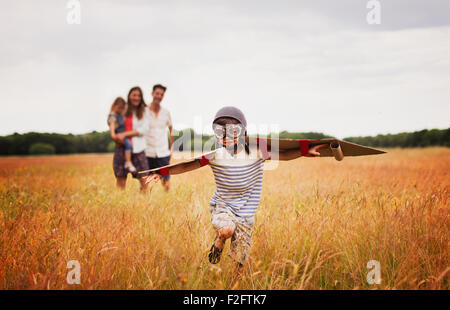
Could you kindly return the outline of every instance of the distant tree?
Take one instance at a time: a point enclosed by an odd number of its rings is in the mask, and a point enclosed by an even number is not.
[[[107,151],[109,152],[113,152],[115,151],[116,143],[113,141],[112,141],[108,144]]]
[[[53,145],[45,143],[35,143],[31,145],[29,149],[29,154],[32,155],[54,154],[55,154],[55,148]]]
[[[85,153],[97,153],[112,152],[114,149],[114,143],[111,139],[108,131],[100,132],[93,131],[93,132],[81,135],[49,133],[41,133],[33,132],[22,134],[15,133],[11,135],[0,137],[0,155],[26,155],[30,153],[31,146],[35,144],[40,143],[51,145],[54,149],[54,154]],[[420,147],[433,146],[437,145],[450,147],[450,128],[442,130],[436,129],[416,131],[416,132],[370,136],[344,138],[344,140],[364,145],[378,147]],[[282,131],[278,135],[271,133],[266,136],[273,137],[296,139],[318,139],[332,137],[326,134],[315,132],[294,132]],[[174,131],[174,140],[182,137],[183,133],[190,133],[191,141],[191,148],[195,145],[203,145],[213,136],[196,133],[191,127],[184,130]],[[202,151],[198,149],[194,151]]]
[[[415,147],[438,146],[450,146],[450,128],[443,130],[435,129],[418,131],[409,133],[390,134],[384,135],[378,135],[374,137],[369,136],[361,137],[350,137],[343,139],[348,141],[364,145],[376,147]]]

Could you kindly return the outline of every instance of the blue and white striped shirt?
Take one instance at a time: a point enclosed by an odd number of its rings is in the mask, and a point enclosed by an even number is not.
[[[222,202],[231,211],[238,216],[243,217],[250,217],[254,215],[258,208],[261,196],[263,175],[264,159],[258,149],[250,150],[250,155],[246,154],[245,150],[242,150],[234,157],[223,147],[216,150],[213,157],[209,162],[215,178],[216,190],[210,200],[211,206],[215,206],[218,202]]]

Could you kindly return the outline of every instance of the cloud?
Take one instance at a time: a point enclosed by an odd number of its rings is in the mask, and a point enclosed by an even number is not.
[[[66,25],[64,1],[9,4],[0,14],[0,38],[7,43],[0,53],[0,87],[3,99],[0,134],[33,130],[81,133],[92,130],[105,130],[107,109],[117,95],[126,96],[128,89],[135,85],[143,86],[146,101],[150,100],[151,85],[161,82],[169,87],[163,104],[171,111],[175,127],[193,126],[193,119],[201,118],[207,129],[214,113],[222,106],[232,104],[242,108],[250,122],[256,124],[278,124],[281,130],[300,131],[321,131],[340,137],[352,135],[385,133],[448,126],[448,100],[450,92],[446,84],[449,79],[450,26],[440,17],[447,3],[432,0],[420,16],[418,2],[412,1],[410,6],[390,6],[381,0],[382,5],[397,11],[397,21],[390,23],[389,13],[383,9],[382,26],[370,26],[365,23],[366,5],[355,5],[356,1],[330,2],[326,5],[320,1],[287,1],[283,3],[252,1],[203,2],[202,6],[182,1],[157,2],[139,1],[82,1],[82,25]]]

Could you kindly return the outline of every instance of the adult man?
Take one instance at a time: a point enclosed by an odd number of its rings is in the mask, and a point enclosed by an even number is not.
[[[146,146],[145,153],[148,161],[149,169],[157,168],[168,165],[172,154],[173,142],[171,117],[169,111],[160,105],[166,91],[166,87],[160,84],[158,84],[153,86],[152,96],[153,100],[149,107],[148,113],[149,121],[149,126],[146,136],[145,134]],[[161,178],[162,184],[166,192],[169,191],[170,185],[169,178],[170,180],[170,174]],[[170,136],[170,145],[168,145],[167,128],[169,128]]]

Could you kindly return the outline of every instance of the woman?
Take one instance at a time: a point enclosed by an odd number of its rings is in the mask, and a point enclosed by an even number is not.
[[[131,160],[137,172],[148,169],[148,163],[144,152],[145,146],[145,141],[144,134],[148,128],[148,117],[146,117],[146,105],[143,98],[143,93],[140,87],[134,87],[129,90],[127,101],[127,107],[125,123],[126,131],[122,133],[118,133],[116,136],[119,141],[123,142],[125,138],[130,138],[132,145],[132,155]],[[123,143],[116,144],[113,160],[113,167],[117,182],[116,183],[119,188],[125,188],[128,171],[124,166],[125,158],[125,151]],[[147,185],[145,183],[144,178],[140,177],[136,172],[132,172],[133,178],[139,179],[142,191],[146,189]]]

